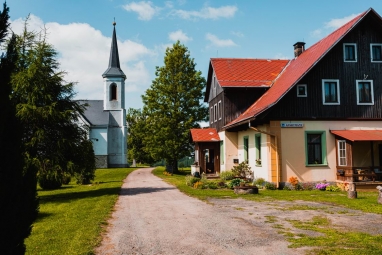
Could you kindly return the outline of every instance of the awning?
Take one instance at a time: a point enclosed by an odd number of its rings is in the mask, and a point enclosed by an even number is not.
[[[194,142],[219,142],[220,140],[220,138],[215,128],[205,128],[203,129],[192,129],[190,130],[193,143]]]
[[[347,140],[352,141],[382,141],[382,130],[331,130],[330,132],[335,135],[339,136]]]

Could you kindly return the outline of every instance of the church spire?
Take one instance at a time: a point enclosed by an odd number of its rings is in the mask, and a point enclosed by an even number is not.
[[[121,71],[120,65],[118,49],[115,25],[116,27],[116,23],[114,20],[113,24],[114,28],[113,29],[113,33],[111,47],[109,61],[108,69],[104,72],[102,76],[105,78],[106,77],[121,77],[126,78],[126,76],[122,70]]]

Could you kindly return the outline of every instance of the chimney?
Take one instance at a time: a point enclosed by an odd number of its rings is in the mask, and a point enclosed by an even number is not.
[[[294,47],[294,55],[296,59],[304,50],[305,43],[303,42],[298,42],[293,45]]]

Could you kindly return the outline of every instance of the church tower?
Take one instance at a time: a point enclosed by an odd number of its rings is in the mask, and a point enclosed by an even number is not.
[[[102,75],[104,82],[104,97],[103,104],[104,112],[109,112],[109,123],[107,129],[107,135],[108,167],[112,168],[115,167],[127,167],[127,130],[126,121],[125,98],[125,82],[126,76],[120,67],[118,48],[116,35],[115,22],[112,24],[114,26],[110,53],[109,64],[107,70]]]

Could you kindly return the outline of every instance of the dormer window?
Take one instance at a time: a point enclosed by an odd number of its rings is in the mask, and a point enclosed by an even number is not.
[[[113,82],[110,86],[110,101],[114,101],[117,100],[117,85],[114,83]]]
[[[371,62],[382,62],[382,44],[370,44],[371,48]]]
[[[345,43],[343,44],[344,58],[344,62],[357,62],[357,48],[355,43]]]

